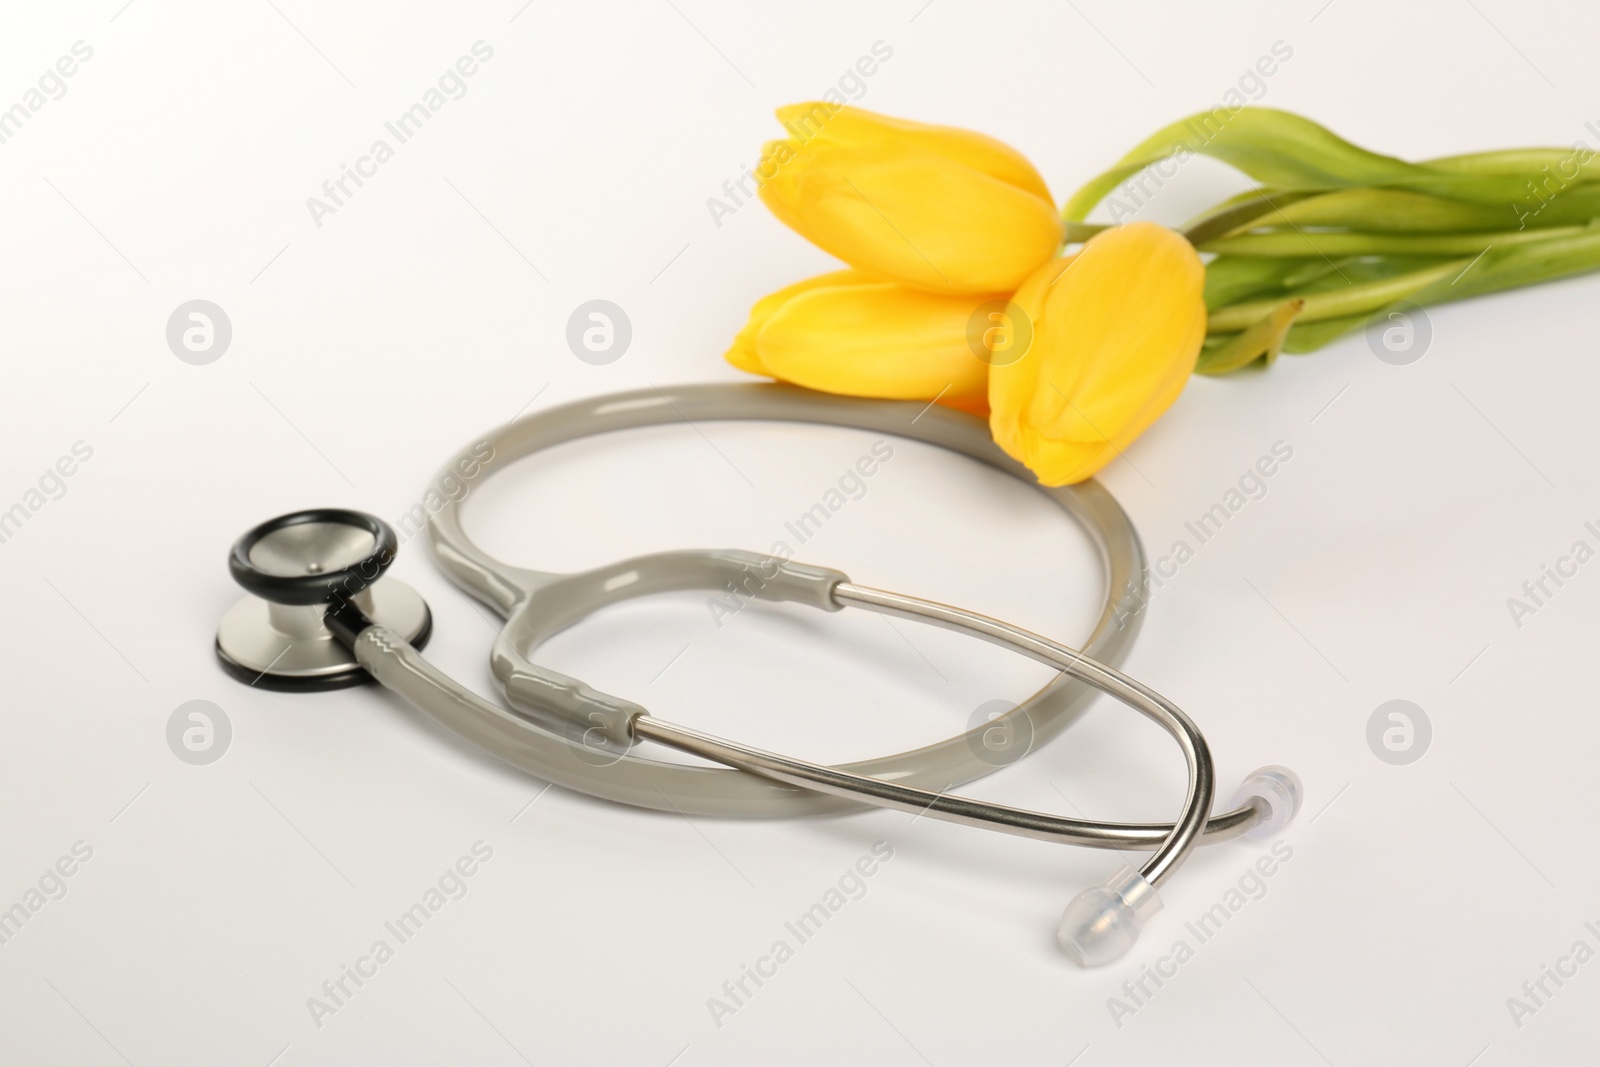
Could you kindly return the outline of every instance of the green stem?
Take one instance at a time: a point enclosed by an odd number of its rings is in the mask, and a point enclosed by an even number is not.
[[[1496,150],[1436,158],[1428,161],[1426,165],[1457,173],[1488,175],[1516,175],[1536,177],[1547,167],[1565,180],[1591,180],[1600,175],[1600,156],[1592,151],[1574,148],[1528,148]]]
[[[1302,231],[1298,229],[1220,238],[1203,244],[1200,250],[1221,254],[1256,257],[1383,255],[1475,255],[1492,246],[1507,246],[1582,234],[1586,227],[1569,226],[1534,230],[1440,234],[1410,234]]]
[[[1270,366],[1280,354],[1287,334],[1299,312],[1304,308],[1305,298],[1297,298],[1284,302],[1270,315],[1254,324],[1248,329],[1225,340],[1210,350],[1202,352],[1195,369],[1199,373],[1213,375],[1225,374],[1260,360]]]
[[[1397,300],[1404,299],[1434,283],[1460,273],[1473,262],[1468,258],[1387,279],[1304,296],[1304,306],[1295,318],[1297,322],[1310,322],[1371,312]],[[1241,332],[1270,315],[1283,304],[1284,296],[1272,299],[1251,301],[1220,308],[1210,313],[1207,326],[1208,335]]]
[[[1236,231],[1250,228],[1251,223],[1262,224],[1258,220],[1269,214],[1277,214],[1287,207],[1303,200],[1316,198],[1324,194],[1305,191],[1276,191],[1258,188],[1225,201],[1187,224],[1183,232],[1185,237],[1198,246]]]
[[[1107,230],[1116,228],[1116,224],[1095,224],[1072,221],[1067,221],[1064,228],[1065,232],[1064,244],[1068,245],[1086,242],[1098,234]]]

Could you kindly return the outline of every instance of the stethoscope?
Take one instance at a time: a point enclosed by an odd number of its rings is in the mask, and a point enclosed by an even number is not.
[[[844,811],[866,803],[1033,838],[1096,848],[1152,851],[1139,870],[1127,865],[1068,902],[1057,933],[1064,950],[1081,965],[1104,965],[1124,955],[1161,902],[1157,891],[1198,843],[1273,834],[1293,819],[1302,798],[1299,780],[1283,767],[1263,767],[1244,780],[1233,810],[1208,818],[1215,789],[1213,762],[1200,730],[1177,705],[1115,669],[1134,638],[1145,575],[1144,553],[1129,519],[1111,495],[1094,481],[1063,488],[1039,488],[1030,473],[996,448],[981,421],[941,406],[832,396],[777,384],[677,386],[582,400],[520,418],[462,450],[440,471],[425,499],[428,537],[438,563],[454,584],[496,610],[507,621],[492,645],[491,666],[510,707],[489,702],[441,673],[419,654],[433,627],[430,611],[417,592],[385,573],[399,548],[395,530],[374,516],[337,508],[295,512],[263,523],[242,536],[230,552],[230,571],[248,594],[224,614],[215,650],[229,674],[253,686],[305,693],[375,681],[483,750],[541,779],[608,800],[689,815],[784,817]],[[572,575],[533,571],[495,561],[465,535],[459,514],[468,488],[515,460],[580,437],[632,428],[713,420],[771,420],[862,428],[942,446],[1018,477],[1050,497],[1092,536],[1100,552],[1107,595],[1101,615],[1081,651],[975,612],[856,584],[839,571],[741,550],[681,550],[645,555]],[[938,744],[848,765],[828,766],[766,751],[661,720],[642,706],[531,662],[538,645],[603,607],[633,598],[689,589],[711,590],[749,600],[790,601],[834,612],[852,606],[944,627],[1016,651],[1061,672],[1038,692],[998,718]],[[1095,690],[1109,694],[1167,730],[1184,754],[1189,779],[1176,823],[1116,823],[1067,818],[950,794],[1001,765],[984,755],[987,731],[1028,729],[1041,744],[1068,727]],[[709,768],[653,759],[634,751],[646,740],[723,765]]]

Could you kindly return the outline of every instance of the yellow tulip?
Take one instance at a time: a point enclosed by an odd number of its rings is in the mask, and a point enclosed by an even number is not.
[[[1117,456],[1174,402],[1194,368],[1206,330],[1206,311],[1202,296],[1204,268],[1194,248],[1180,235],[1152,223],[1137,223],[1099,233],[1078,254],[1051,262],[1031,276],[1012,299],[1016,309],[1031,325],[1033,341],[1019,360],[991,368],[989,390],[991,434],[1003,450],[1029,467],[1044,485],[1057,486],[1085,480]]]
[[[1058,252],[1064,231],[1045,182],[1025,157],[1001,142],[978,133],[896,119],[842,105],[811,103],[782,107],[776,114],[792,136],[768,144],[756,170],[762,199],[781,221],[826,251],[852,265],[912,287],[939,293],[986,294],[1011,291]]]
[[[971,410],[982,403],[987,384],[988,364],[975,355],[967,340],[968,322],[984,298],[938,295],[911,290],[857,271],[845,270],[814,277],[775,292],[759,301],[725,357],[736,367],[817,390],[848,395],[898,399],[941,400]]]

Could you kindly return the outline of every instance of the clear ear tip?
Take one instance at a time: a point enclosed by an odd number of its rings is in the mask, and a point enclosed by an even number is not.
[[[1258,769],[1246,778],[1235,796],[1232,807],[1238,808],[1258,799],[1265,805],[1266,815],[1246,833],[1245,837],[1262,838],[1275,835],[1288,826],[1300,809],[1303,798],[1303,787],[1297,775],[1286,767],[1271,765]]]
[[[1094,967],[1106,965],[1125,955],[1136,941],[1145,920],[1161,910],[1162,904],[1155,888],[1130,866],[1123,866],[1104,883],[1085,890],[1072,899],[1065,909],[1058,930],[1058,940],[1065,951],[1079,966]]]

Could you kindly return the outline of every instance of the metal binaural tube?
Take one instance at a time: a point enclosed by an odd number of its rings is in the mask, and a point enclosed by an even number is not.
[[[968,826],[996,830],[1017,836],[1099,849],[1154,850],[1173,833],[1173,823],[1122,823],[1081,820],[911,787],[763,750],[644,715],[633,721],[634,736],[733,767],[807,789]],[[1213,844],[1243,836],[1260,821],[1261,809],[1252,803],[1208,819],[1202,834],[1202,843]]]
[[[1203,837],[1219,841],[1243,834],[1260,820],[1263,811],[1254,803],[1208,820],[1215,789],[1213,764],[1204,740],[1195,724],[1172,702],[1116,670],[1029,631],[977,613],[921,599],[841,582],[833,588],[834,601],[927,622],[977,637],[1026,655],[1108,693],[1163,727],[1177,741],[1188,766],[1189,782],[1180,818],[1173,824],[1121,824],[1072,819],[930,791],[764,751],[642,715],[632,723],[635,738],[655,741],[721,763],[805,788],[967,825],[993,828],[1017,835],[1101,848],[1155,849],[1139,873],[1154,886],[1164,881]]]
[[[862,606],[966,633],[1018,652],[1083,681],[1123,702],[1164,728],[1178,744],[1188,765],[1189,781],[1180,816],[1166,840],[1139,872],[1153,885],[1159,885],[1178,866],[1198,842],[1205,827],[1215,791],[1214,766],[1204,737],[1190,718],[1172,702],[1133,679],[1070,648],[1013,625],[961,608],[842,582],[834,590],[834,599],[842,604]]]

